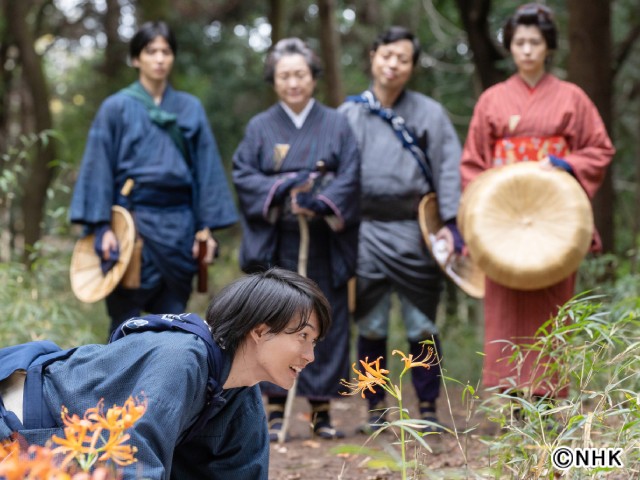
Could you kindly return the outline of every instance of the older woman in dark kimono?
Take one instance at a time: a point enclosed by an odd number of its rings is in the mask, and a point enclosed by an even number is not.
[[[331,304],[334,323],[327,335],[327,341],[317,347],[315,364],[303,372],[299,379],[298,394],[309,399],[312,409],[313,432],[321,438],[330,439],[344,436],[331,425],[329,411],[330,399],[339,394],[339,381],[348,375],[349,329],[347,301],[347,281],[354,272],[356,256],[359,213],[359,159],[355,141],[346,118],[312,98],[320,70],[318,58],[299,38],[288,38],[277,43],[267,57],[265,72],[266,80],[272,84],[280,102],[250,120],[244,138],[233,157],[233,180],[238,193],[242,213],[243,237],[240,254],[241,268],[247,272],[277,266],[293,270],[306,267],[308,277],[316,281]],[[285,391],[265,384],[262,391],[267,395],[271,438],[275,440],[282,427]],[[302,246],[300,225],[307,224],[309,232],[308,245]],[[308,248],[308,258],[299,262],[299,250]]]
[[[547,58],[557,43],[557,32],[550,10],[543,5],[532,3],[519,7],[504,27],[504,46],[510,51],[518,71],[509,79],[492,87],[482,94],[474,110],[461,161],[461,176],[464,189],[482,171],[513,162],[540,160],[541,169],[561,168],[572,174],[591,198],[595,194],[615,151],[596,108],[579,86],[561,80],[546,71]],[[557,396],[564,392],[545,374],[546,368],[535,354],[527,355],[520,370],[507,360],[511,352],[504,351],[505,340],[521,344],[531,343],[539,327],[558,312],[558,308],[574,295],[575,273],[556,284],[540,290],[526,291],[514,290],[487,279],[484,308],[485,318],[485,364],[483,378],[484,386],[525,389],[539,396]],[[600,246],[595,235],[593,248]],[[548,151],[538,148],[550,144]]]

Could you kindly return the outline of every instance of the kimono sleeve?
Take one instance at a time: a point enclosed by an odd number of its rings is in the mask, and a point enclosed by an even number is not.
[[[233,156],[233,180],[238,196],[240,207],[243,214],[248,220],[269,220],[269,211],[275,190],[286,178],[266,174],[261,168],[262,161],[263,143],[260,133],[261,128],[258,120],[255,116],[248,124],[244,137]]]
[[[269,450],[269,442],[266,419],[259,388],[255,387],[230,390],[226,397],[227,402],[221,411],[212,419],[200,433],[184,443],[176,450],[171,478],[176,480],[190,478],[217,480],[239,479],[268,480]]]
[[[601,118],[595,106],[583,91],[576,87],[574,104],[576,109],[572,117],[568,135],[571,152],[564,160],[570,165],[575,176],[590,198],[594,196],[603,180],[608,166],[615,152],[614,148]]]
[[[67,406],[70,413],[81,415],[90,407],[95,407],[102,398],[105,408],[123,404],[129,396],[144,398],[147,404],[146,412],[127,433],[131,436],[127,443],[136,447],[136,462],[123,468],[123,480],[152,479],[167,479],[173,463],[174,451],[198,417],[204,406],[208,373],[207,360],[207,350],[204,342],[194,335],[180,332],[145,332],[132,334],[107,345],[91,345],[78,348],[68,360],[55,363],[48,367],[45,382],[45,395],[50,401],[50,411],[59,413],[61,405]]]
[[[115,172],[117,162],[118,148],[122,139],[122,122],[118,120],[122,114],[122,110],[112,96],[102,104],[90,128],[77,180],[74,189],[70,209],[70,222],[91,225],[111,221],[111,208],[114,202]]]
[[[474,111],[469,127],[467,136],[462,153],[460,165],[460,169],[462,189],[466,188],[469,183],[478,175],[490,167],[491,157],[491,128],[488,116],[488,110],[490,107],[490,101],[485,92],[480,98],[475,106]]]
[[[339,138],[339,149],[337,153],[339,160],[335,179],[324,189],[318,193],[317,198],[327,204],[339,220],[337,230],[341,230],[348,226],[358,224],[360,215],[359,203],[360,181],[360,156],[354,135],[347,120],[343,115],[336,113],[335,123],[338,127],[334,130]]]
[[[147,410],[131,431],[131,443],[139,448],[136,457],[138,461],[125,469],[124,480],[144,478],[158,479],[165,478],[172,467],[176,446],[179,445],[186,432],[199,415],[204,405],[207,377],[207,355],[206,348],[201,340],[192,336],[188,343],[178,341],[169,347],[165,345],[159,346],[160,352],[140,373],[139,381],[133,392],[142,391],[148,403]],[[186,337],[191,335],[173,332],[174,337]]]
[[[202,105],[198,102],[196,112],[198,118],[199,132],[194,146],[195,152],[194,168],[197,197],[197,206],[196,213],[197,223],[196,227],[200,229],[206,227],[213,229],[223,228],[232,225],[238,221],[237,213],[232,195],[214,135],[210,127]]]
[[[442,106],[438,106],[439,113],[437,117],[437,130],[429,149],[430,156],[434,169],[437,195],[441,218],[445,221],[455,218],[458,210],[460,195],[460,164],[461,150],[460,143],[454,128],[446,112]]]

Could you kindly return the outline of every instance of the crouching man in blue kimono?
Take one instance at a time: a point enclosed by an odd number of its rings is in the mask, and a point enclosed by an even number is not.
[[[62,436],[61,408],[66,407],[70,415],[83,413],[103,399],[105,405],[122,405],[129,396],[145,396],[147,404],[146,412],[129,431],[130,443],[137,448],[137,462],[123,469],[123,479],[227,480],[268,478],[269,436],[258,383],[267,380],[288,390],[306,365],[313,361],[316,342],[328,331],[331,321],[328,302],[315,283],[287,270],[272,269],[265,272],[243,277],[227,286],[216,296],[207,310],[206,323],[193,314],[152,315],[130,319],[117,330],[108,345],[88,345],[61,352],[52,342],[38,342],[0,349],[0,442],[16,432],[31,444],[44,444],[54,434]]]
[[[106,297],[112,332],[122,322],[145,311],[151,313],[184,313],[192,288],[192,281],[197,269],[200,240],[207,243],[202,261],[210,263],[218,246],[210,231],[230,226],[237,221],[237,213],[213,134],[200,101],[192,95],[173,89],[168,81],[177,51],[176,39],[168,26],[161,22],[149,22],[142,25],[130,42],[130,57],[133,66],[138,69],[138,80],[105,100],[98,111],[90,130],[70,209],[70,222],[84,225],[88,233],[95,233],[95,251],[103,259],[103,271],[107,271],[120,252],[118,242],[110,227],[112,205],[121,205],[132,212],[138,237],[143,240],[139,288],[120,285]]]

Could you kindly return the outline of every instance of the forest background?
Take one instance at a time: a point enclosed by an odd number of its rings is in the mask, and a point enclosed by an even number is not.
[[[317,98],[335,107],[349,94],[357,93],[368,87],[368,51],[378,32],[393,24],[404,25],[417,33],[424,49],[409,87],[434,97],[446,107],[462,142],[479,93],[514,72],[508,54],[499,46],[503,22],[521,2],[510,0],[319,0],[219,1],[201,0],[0,0],[0,342],[0,346],[45,336],[65,346],[104,340],[107,322],[103,304],[83,305],[70,294],[68,271],[70,251],[81,230],[68,224],[68,206],[90,123],[103,99],[137,78],[136,71],[127,64],[127,44],[139,24],[152,18],[169,21],[177,35],[179,47],[171,83],[199,97],[206,109],[227,171],[248,120],[276,99],[261,75],[267,48],[280,38],[299,35],[321,55],[325,72],[318,85]],[[552,72],[581,86],[597,105],[617,149],[611,170],[593,206],[596,222],[604,242],[606,255],[585,263],[580,275],[582,289],[614,285],[621,279],[636,278],[640,221],[640,141],[640,0],[550,0],[560,31],[559,47],[553,58]],[[470,348],[477,347],[481,327],[478,304],[449,285],[442,317],[471,330]],[[210,271],[212,292],[240,274],[236,259],[241,230],[236,226],[221,233],[222,256]],[[190,309],[202,312],[209,297],[195,294]]]

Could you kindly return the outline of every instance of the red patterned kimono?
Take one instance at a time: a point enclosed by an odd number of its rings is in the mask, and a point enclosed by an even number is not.
[[[481,95],[474,110],[461,160],[461,175],[463,189],[479,174],[485,170],[516,161],[539,161],[549,154],[562,158],[571,168],[573,174],[591,199],[595,195],[615,151],[601,119],[594,105],[579,87],[547,74],[532,89],[516,74],[507,80],[490,88]],[[539,395],[562,395],[552,380],[534,382],[544,371],[533,352],[526,356],[523,367],[518,370],[508,359],[512,352],[507,341],[519,344],[531,344],[539,327],[558,312],[558,308],[574,295],[575,273],[564,280],[544,289],[532,291],[520,291],[508,288],[487,279],[484,304],[485,324],[485,355],[483,383],[488,386],[531,388],[532,393]]]

